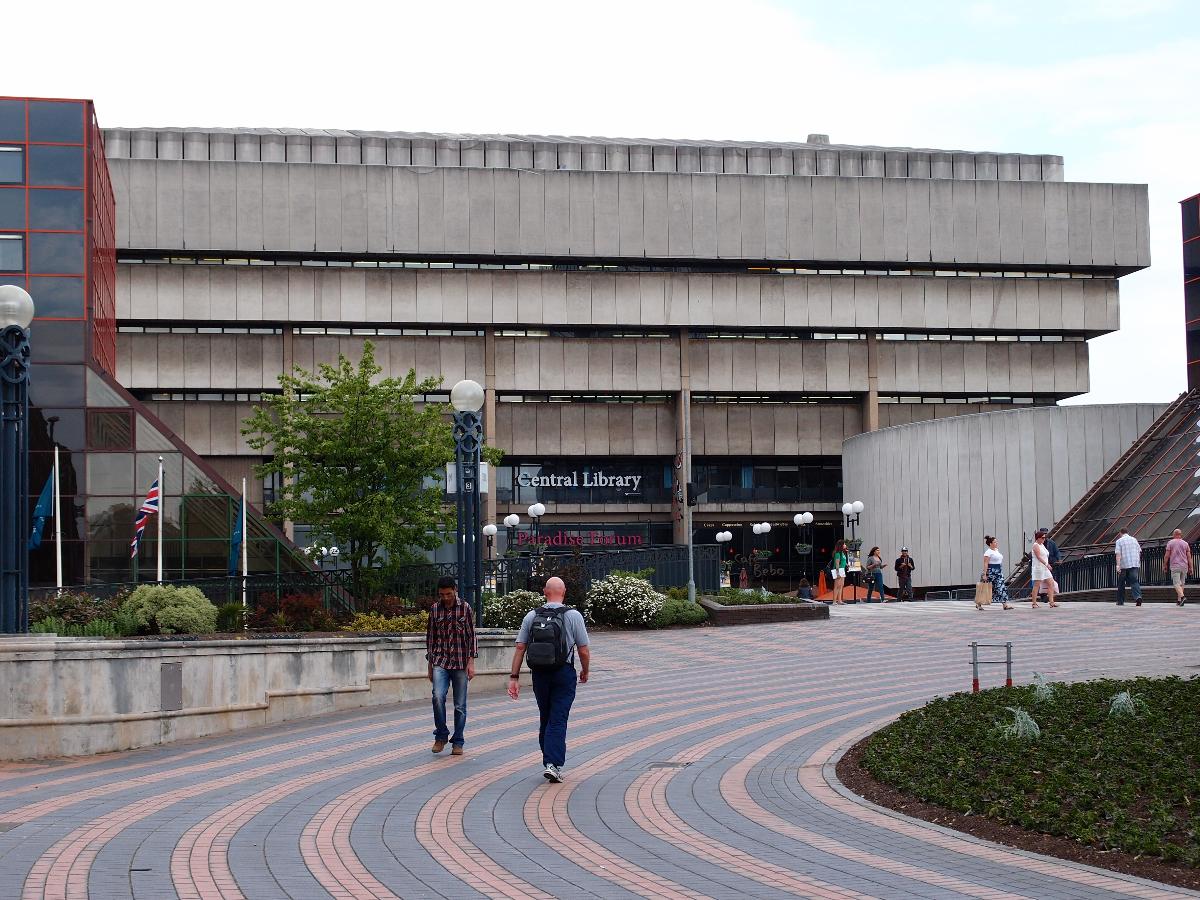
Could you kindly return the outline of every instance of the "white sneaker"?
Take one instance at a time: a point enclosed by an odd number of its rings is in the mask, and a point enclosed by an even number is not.
[[[549,781],[553,783],[562,783],[563,779],[561,771],[558,767],[552,764],[545,764],[543,775]]]

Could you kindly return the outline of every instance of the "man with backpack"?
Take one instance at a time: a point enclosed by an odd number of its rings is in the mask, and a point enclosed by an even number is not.
[[[539,741],[545,778],[554,783],[562,783],[562,768],[565,764],[567,722],[576,691],[576,683],[586,683],[589,677],[590,657],[589,640],[583,616],[578,610],[564,606],[566,587],[561,577],[550,577],[543,590],[546,601],[544,605],[526,614],[519,629],[507,693],[516,700],[520,692],[519,678],[522,661],[527,662],[531,671],[533,689],[540,713]],[[580,660],[578,677],[573,662],[577,652]]]

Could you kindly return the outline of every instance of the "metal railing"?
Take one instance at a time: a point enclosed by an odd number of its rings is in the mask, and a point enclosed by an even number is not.
[[[1115,555],[1113,549],[1089,548],[1074,548],[1064,551],[1065,558],[1054,566],[1054,575],[1062,592],[1116,588]],[[1143,543],[1140,561],[1140,580],[1143,585],[1170,585],[1170,573],[1166,560],[1165,541]],[[1191,583],[1200,582],[1200,542],[1192,545],[1192,562],[1187,581]]]
[[[337,614],[369,610],[372,597],[387,596],[403,598],[414,611],[436,595],[437,580],[444,575],[457,576],[456,562],[430,563],[397,568],[381,578],[372,579],[371,597],[357,597],[352,590],[349,570],[251,574],[247,576],[165,579],[163,584],[198,587],[213,604],[242,603],[244,582],[246,607],[255,609],[265,597],[281,598],[295,594],[319,594],[325,608]],[[483,560],[483,590],[501,594],[533,586],[540,591],[537,581],[567,566],[578,565],[584,574],[585,587],[615,571],[653,570],[648,579],[659,589],[687,584],[687,547],[680,545],[663,545],[644,548],[587,553],[546,553]],[[717,591],[720,585],[720,554],[717,545],[694,546],[695,577],[698,590]],[[144,581],[91,583],[66,588],[100,597],[109,597],[148,584]],[[30,589],[31,601],[55,594],[56,587]]]

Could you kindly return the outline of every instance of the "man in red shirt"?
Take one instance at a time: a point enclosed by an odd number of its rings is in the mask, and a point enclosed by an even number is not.
[[[1181,529],[1175,529],[1165,551],[1167,565],[1177,597],[1177,606],[1185,605],[1184,587],[1191,569],[1192,559],[1190,545],[1182,537]]]
[[[464,751],[464,731],[467,715],[467,683],[475,676],[475,659],[478,654],[472,611],[469,605],[458,597],[454,577],[444,576],[437,583],[438,601],[430,608],[426,639],[427,645],[428,677],[432,684],[432,703],[435,728],[432,753],[441,753],[448,740],[452,745],[452,755],[461,756]],[[452,682],[454,698],[454,733],[450,735],[446,719],[446,698]]]

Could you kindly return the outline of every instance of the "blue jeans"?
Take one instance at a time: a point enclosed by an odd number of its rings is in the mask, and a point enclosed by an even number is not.
[[[868,590],[866,598],[866,602],[870,602],[873,590],[878,592],[880,600],[885,599],[884,588],[884,579],[882,571],[877,571],[867,574],[867,586]]]
[[[566,752],[566,732],[568,719],[576,692],[577,676],[573,664],[568,664],[554,670],[532,670],[532,684],[540,715],[539,740],[544,765],[549,764],[561,767],[565,764]]]
[[[1133,599],[1139,603],[1142,599],[1142,593],[1140,583],[1140,568],[1130,568],[1121,570],[1117,574],[1117,596],[1116,605],[1124,605],[1126,585],[1130,588]]]
[[[468,679],[466,669],[448,670],[438,666],[433,666],[433,679],[432,702],[435,729],[434,738],[438,741],[446,741],[448,737],[453,746],[461,746],[465,743],[463,734],[467,717],[467,699]],[[446,701],[451,681],[453,685],[454,705],[454,734],[450,737],[446,719]]]

